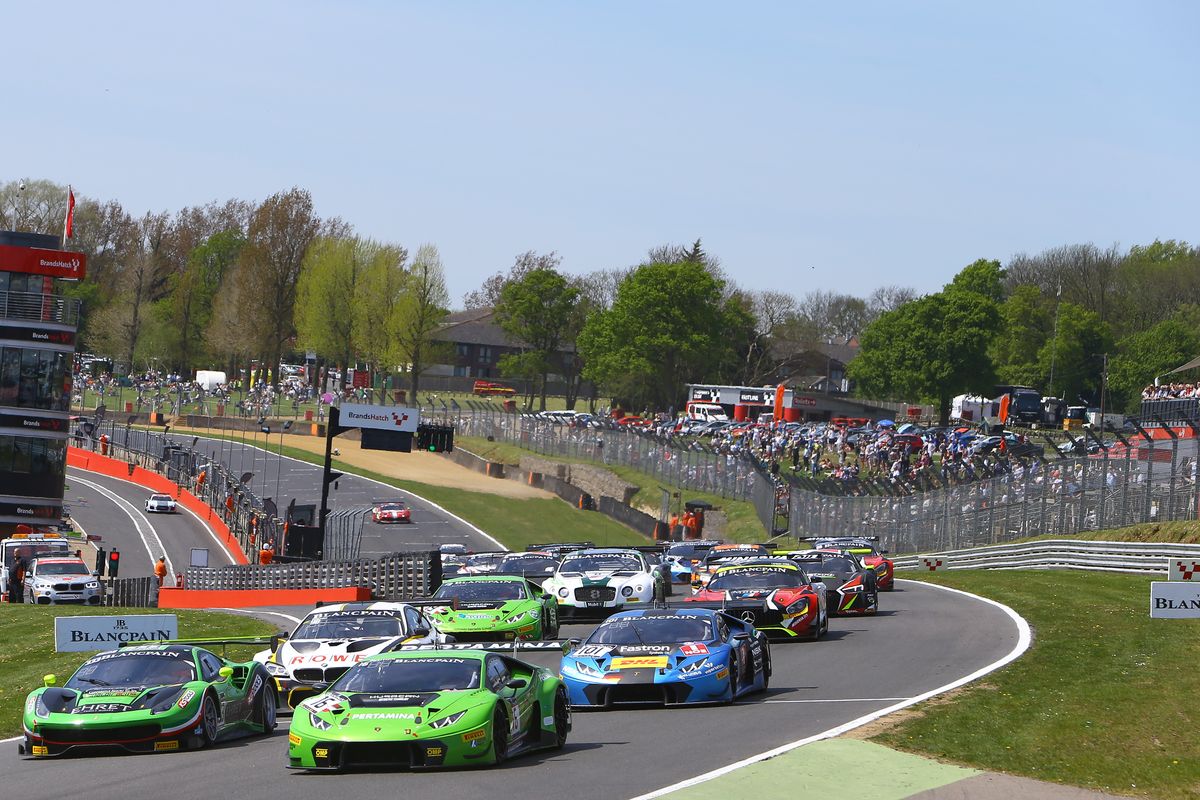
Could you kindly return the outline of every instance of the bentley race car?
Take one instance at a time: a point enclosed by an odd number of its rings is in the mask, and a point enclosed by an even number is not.
[[[133,752],[161,752],[208,745],[219,740],[245,735],[272,733],[276,723],[276,699],[263,666],[257,662],[241,663],[227,661],[199,646],[177,643],[136,646],[104,652],[87,659],[61,687],[54,675],[46,675],[43,686],[29,694],[24,705],[22,753],[36,757],[55,756],[85,748],[114,747]]]
[[[706,587],[684,601],[687,603],[706,603],[706,607],[720,609],[747,622],[768,635],[789,639],[800,638],[820,639],[828,630],[827,588],[822,581],[810,582],[810,578],[798,564],[785,559],[730,564],[718,568]]]
[[[351,668],[324,693],[306,700],[293,715],[288,737],[288,766],[297,769],[322,770],[372,766],[424,768],[428,767],[497,764],[519,753],[545,748],[562,749],[571,728],[571,709],[561,680],[551,671],[475,645],[454,644],[433,648],[411,648],[375,655]],[[537,649],[561,648],[558,643],[542,643]],[[521,643],[518,647],[528,649],[540,643]]]
[[[661,572],[648,564],[642,553],[631,549],[598,548],[576,551],[566,556],[555,574],[543,582],[543,589],[556,599],[560,619],[604,617],[629,605],[639,604],[647,606],[655,600],[663,600],[666,595],[665,581]]]
[[[498,641],[553,638],[558,635],[557,603],[537,585],[520,576],[482,575],[455,578],[443,583],[434,594],[433,601],[442,601],[443,605],[432,605],[425,609],[440,633],[451,635],[456,642]]]
[[[741,619],[707,608],[656,608],[620,612],[601,623],[589,637],[562,658],[561,673],[573,707],[607,708],[613,705],[655,703],[667,705],[730,702],[742,695],[767,689],[771,674],[770,648],[766,636]]]
[[[445,638],[422,612],[421,606],[428,605],[430,601],[416,603],[376,602],[341,603],[321,606],[308,613],[289,636],[280,636],[277,646],[254,655],[255,661],[261,663],[274,682],[280,706],[286,709],[294,708],[345,673],[351,667],[371,655],[388,650],[402,642],[417,643],[441,642]]]

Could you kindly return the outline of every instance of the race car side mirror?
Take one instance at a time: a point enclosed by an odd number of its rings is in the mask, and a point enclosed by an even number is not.
[[[814,577],[810,579],[810,584],[816,584],[820,583],[823,584],[823,578],[819,577]]]
[[[751,638],[749,633],[735,633],[731,638],[736,641],[747,641]]]
[[[54,687],[57,683],[57,678],[55,674],[48,674],[44,676],[43,680],[45,687]]]
[[[233,672],[233,667],[224,666],[226,667],[221,667],[218,674],[221,681],[226,681],[232,676]]]
[[[521,689],[527,686],[527,681],[522,678],[514,678],[506,683],[506,688],[513,689]]]
[[[579,638],[571,638],[567,640],[571,650],[578,648],[583,641]]]
[[[890,551],[887,549],[883,549],[879,551],[883,554],[888,554]]]
[[[429,635],[431,632],[429,628],[421,627],[416,627],[410,632],[410,636],[418,638],[423,638]]]

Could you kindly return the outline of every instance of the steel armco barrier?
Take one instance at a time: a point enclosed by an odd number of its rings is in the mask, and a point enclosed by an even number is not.
[[[441,585],[441,558],[437,551],[408,552],[371,560],[305,562],[286,564],[232,566],[213,568],[189,568],[185,585],[190,590],[320,589],[325,588],[370,587],[376,599],[396,599],[406,597],[423,597],[431,594]]]
[[[941,560],[940,570],[987,569],[1069,569],[1148,574],[1162,574],[1167,572],[1169,560],[1173,558],[1200,560],[1200,545],[1153,542],[1149,543],[1055,539],[930,553],[894,558],[896,570],[923,570],[923,559]]]

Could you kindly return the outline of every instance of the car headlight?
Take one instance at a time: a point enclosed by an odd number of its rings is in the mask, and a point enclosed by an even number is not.
[[[266,662],[264,666],[268,674],[275,677],[286,677],[289,673],[287,668],[280,664],[273,662]]]
[[[34,711],[36,717],[46,718],[50,716],[50,712],[44,701],[43,695],[38,694]]]
[[[627,598],[633,596],[634,590],[632,586],[627,585],[621,588],[621,592],[622,596]]]
[[[328,722],[319,717],[315,712],[309,711],[309,723],[315,729],[323,731],[328,730],[333,726]]]
[[[567,587],[563,587],[558,590],[558,596],[564,598],[568,597],[569,591]]]
[[[604,672],[578,660],[571,663],[576,671],[585,676],[599,678],[604,676]]]
[[[448,727],[458,722],[464,717],[467,712],[465,711],[461,711],[430,723],[429,727],[435,729],[439,729]]]
[[[802,614],[807,612],[808,608],[808,600],[798,600],[792,603],[785,608],[785,613],[790,614]]]
[[[862,592],[865,588],[861,585],[845,586],[841,588],[843,592],[851,593],[855,593]]]
[[[524,619],[528,616],[528,612],[521,612],[510,617],[505,620],[505,624],[514,624]]]
[[[85,588],[89,590],[98,590],[100,585],[98,581],[91,581],[85,584]]]
[[[708,657],[703,657],[699,660],[683,666],[679,670],[680,674],[685,676],[699,673],[705,670],[709,663]]]
[[[152,714],[157,713],[161,713],[171,708],[185,691],[184,686],[179,686],[176,690],[161,693],[154,701],[150,709]]]

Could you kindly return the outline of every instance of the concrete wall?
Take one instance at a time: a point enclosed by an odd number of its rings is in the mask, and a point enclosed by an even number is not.
[[[521,456],[520,467],[522,471],[535,472],[556,477],[571,483],[596,498],[603,497],[612,497],[627,506],[638,490],[637,486],[621,479],[606,468],[584,464],[567,464],[531,456]]]

